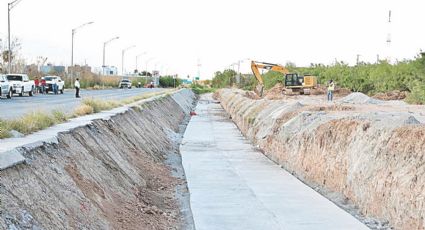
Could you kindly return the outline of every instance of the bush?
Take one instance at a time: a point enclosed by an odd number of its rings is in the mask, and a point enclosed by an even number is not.
[[[408,95],[406,99],[406,102],[414,104],[425,104],[425,85],[420,85],[413,87],[413,90]]]
[[[171,76],[162,76],[164,77],[160,77],[159,82],[160,86],[166,88],[170,88],[177,87],[182,84],[182,80],[180,79],[175,79]]]
[[[193,84],[192,83],[191,88],[195,94],[199,94],[198,95],[202,94],[215,92],[216,89],[214,88],[212,88],[205,86],[197,84]]]
[[[85,105],[89,106],[93,108],[93,112],[96,113],[100,112],[104,110],[109,110],[117,107],[121,104],[119,102],[110,100],[110,101],[103,100],[99,99],[89,98],[90,99],[85,99],[81,102]]]

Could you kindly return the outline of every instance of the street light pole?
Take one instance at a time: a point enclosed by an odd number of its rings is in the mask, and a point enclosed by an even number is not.
[[[135,70],[139,69],[138,68],[138,58],[146,54],[148,52],[144,52],[142,53],[141,53],[137,55],[136,56],[136,63]]]
[[[146,66],[145,72],[146,82],[147,84],[148,72],[148,63],[153,60],[155,59],[153,57],[149,59],[145,62]]]
[[[125,52],[130,49],[135,47],[137,46],[134,45],[130,46],[122,50],[122,74],[124,77],[124,60]]]
[[[8,72],[10,75],[11,71],[11,40],[10,23],[10,11],[22,0],[15,0],[15,1],[8,3]]]
[[[104,41],[103,52],[103,61],[102,63],[103,75],[105,75],[105,71],[106,63],[105,65],[106,60],[105,62],[106,56],[106,45],[115,40],[119,39],[118,35],[117,37],[112,38],[109,40],[105,42]]]
[[[74,59],[73,61],[74,57],[74,39],[76,31],[81,28],[87,25],[93,24],[95,22],[88,22],[86,23],[85,23],[76,28],[72,29],[72,38],[71,55],[71,66],[70,70],[71,80],[71,85],[73,85],[73,73]]]

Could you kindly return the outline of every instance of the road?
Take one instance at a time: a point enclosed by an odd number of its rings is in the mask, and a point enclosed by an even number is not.
[[[81,104],[82,99],[87,98],[93,98],[109,100],[112,99],[123,99],[143,94],[144,93],[158,92],[164,89],[162,89],[132,88],[134,89],[117,89],[95,90],[81,90],[80,94],[82,98],[75,98],[75,90],[66,90],[63,95],[52,95],[54,94],[42,95],[39,94],[32,97],[27,96],[21,97],[16,96],[11,99],[0,99],[0,119],[11,119],[19,117],[30,112],[37,111],[49,112],[53,110],[60,110],[66,113],[71,113],[77,106]]]

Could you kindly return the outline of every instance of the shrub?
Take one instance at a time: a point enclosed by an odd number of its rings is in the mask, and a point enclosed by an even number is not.
[[[406,99],[406,102],[414,104],[425,104],[425,85],[420,85],[413,87],[413,90],[408,95]]]
[[[20,118],[15,119],[8,121],[7,120],[9,130],[15,130],[19,132],[24,134],[28,134],[44,129],[53,125],[57,122],[53,116],[49,116],[49,115],[43,112],[33,112],[25,115]]]
[[[85,104],[82,104],[78,106],[74,111],[74,115],[77,116],[82,116],[86,115],[91,114],[94,112],[93,107],[90,106]]]
[[[162,76],[164,77],[160,77],[159,82],[160,86],[166,88],[178,87],[180,84],[181,86],[182,80],[180,79],[175,79],[171,76]]]
[[[216,89],[214,88],[212,88],[205,86],[197,84],[193,84],[192,83],[191,88],[195,94],[199,94],[198,95],[207,93],[211,93],[215,92]]]

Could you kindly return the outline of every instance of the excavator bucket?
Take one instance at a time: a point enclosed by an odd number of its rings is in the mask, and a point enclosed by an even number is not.
[[[260,97],[264,96],[263,95],[264,86],[260,84],[256,86],[254,91],[255,91],[256,94]]]

